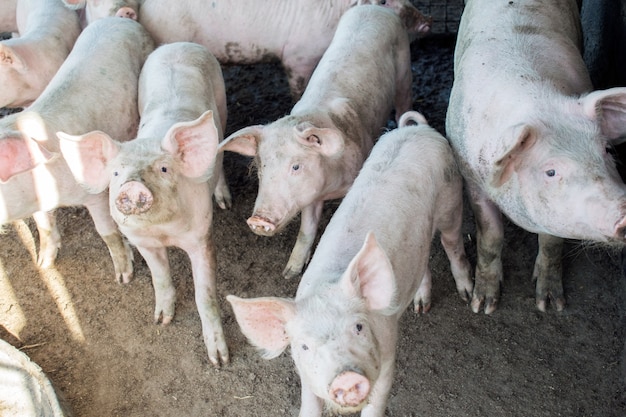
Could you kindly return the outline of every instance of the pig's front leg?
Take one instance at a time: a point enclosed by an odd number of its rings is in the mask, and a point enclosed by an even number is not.
[[[287,279],[290,279],[299,276],[303,270],[305,265],[309,258],[312,246],[315,239],[324,203],[323,201],[317,201],[303,208],[301,214],[301,223],[297,239],[286,267],[283,272],[283,276]]]
[[[500,292],[500,285],[503,275],[503,271],[501,255],[504,241],[504,232],[501,212],[479,188],[468,182],[467,187],[470,194],[470,200],[476,221],[477,227],[477,261],[473,294],[471,308],[477,314],[483,305],[486,315],[496,310]]]
[[[216,262],[215,249],[211,239],[205,239],[205,244],[200,244],[194,247],[191,251],[187,251],[190,257],[192,267],[194,282],[195,298],[202,325],[203,335],[209,358],[212,364],[216,366],[220,366],[220,361],[225,364],[229,362],[229,353],[225,338],[223,331],[219,308],[217,300],[216,281]]]
[[[562,311],[565,307],[566,303],[562,283],[562,257],[563,239],[555,236],[544,234],[538,234],[538,254],[536,258],[533,274],[533,278],[536,282],[536,303],[537,307],[540,311],[545,312],[548,301],[552,301],[558,311]]]
[[[88,209],[93,220],[97,232],[101,236],[108,248],[114,265],[115,278],[117,282],[127,283],[131,280],[133,272],[133,255],[131,247],[119,231],[117,225],[111,216],[108,201],[108,192],[104,192],[96,195],[91,195],[84,204]]]
[[[397,336],[397,319],[391,319],[396,321],[388,324],[387,333],[381,341],[381,370],[378,378],[373,386],[368,403],[361,412],[361,417],[384,417],[390,391],[392,386],[394,375],[396,356]]]
[[[37,263],[40,267],[47,268],[53,265],[57,256],[58,251],[61,246],[61,238],[56,221],[56,212],[54,209],[53,211],[45,212],[40,211],[33,214],[33,218],[36,224],[39,235],[40,247],[38,255]]]
[[[163,247],[150,248],[138,246],[138,250],[144,258],[151,272],[153,286],[155,293],[154,323],[158,324],[160,320],[164,326],[172,321],[175,310],[175,304],[176,292],[171,277],[170,268],[167,251],[167,248]]]
[[[414,311],[419,314],[422,313],[427,313],[430,309],[431,305],[431,301],[432,279],[430,268],[428,267],[417,290],[413,300],[414,304]]]
[[[301,380],[301,406],[300,411],[298,417],[321,417],[323,412],[323,405],[324,403],[322,399],[315,395],[311,388],[304,380]]]

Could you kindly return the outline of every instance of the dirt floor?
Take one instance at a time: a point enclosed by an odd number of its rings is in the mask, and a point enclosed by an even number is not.
[[[69,208],[58,211],[63,243],[55,269],[38,270],[32,260],[37,237],[31,221],[14,223],[0,239],[0,337],[27,353],[47,373],[72,414],[79,417],[214,416],[227,417],[258,416],[297,416],[300,402],[299,380],[287,351],[275,360],[263,360],[240,333],[225,296],[294,296],[298,280],[286,281],[281,276],[297,234],[297,220],[283,234],[269,239],[251,234],[245,222],[253,207],[257,185],[246,158],[227,153],[226,166],[235,206],[227,212],[216,208],[214,228],[218,255],[218,292],[232,363],[216,370],[207,359],[194,299],[189,260],[183,252],[173,249],[170,257],[179,299],[174,322],[166,327],[152,324],[154,297],[148,267],[136,252],[135,279],[128,286],[114,283],[111,260],[85,209]],[[564,282],[568,305],[565,311],[540,313],[535,307],[533,285],[530,280],[536,248],[536,237],[508,223],[504,253],[505,284],[499,309],[492,315],[476,314],[457,296],[445,255],[437,241],[430,259],[434,276],[433,309],[422,317],[408,310],[402,319],[395,378],[387,410],[388,417],[448,416],[533,417],[621,417],[626,415],[625,375],[626,281],[622,276],[620,253],[600,247],[569,244],[564,261]],[[291,103],[282,71],[275,65],[225,68],[230,110],[227,134],[247,125],[270,122],[290,111]],[[430,38],[413,43],[414,104],[442,132],[452,76],[453,38]],[[466,248],[474,261],[474,224],[468,211],[464,228]],[[325,224],[340,201],[326,204]]]

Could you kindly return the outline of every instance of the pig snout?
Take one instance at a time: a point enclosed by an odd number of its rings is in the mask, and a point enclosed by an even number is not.
[[[151,191],[141,183],[136,181],[130,181],[124,184],[123,184],[118,193],[118,195],[115,201],[116,208],[124,215],[135,215],[144,213],[149,210],[153,202],[153,197]]]
[[[275,224],[268,219],[258,215],[253,215],[246,221],[252,231],[256,234],[264,236],[271,236],[275,234],[276,228]]]
[[[117,10],[116,14],[114,15],[117,17],[128,18],[137,21],[137,15],[135,11],[130,7],[124,6]]]
[[[626,242],[626,215],[625,215],[616,223],[615,227],[614,238],[622,242]]]
[[[365,376],[353,371],[346,371],[337,376],[332,382],[330,386],[329,393],[330,398],[333,402],[342,407],[357,407],[365,401],[370,391],[370,382]]]

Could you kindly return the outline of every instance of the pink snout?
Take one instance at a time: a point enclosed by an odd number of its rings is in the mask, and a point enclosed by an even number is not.
[[[337,376],[330,385],[329,394],[331,400],[342,407],[357,407],[363,403],[368,396],[370,389],[370,382],[366,377],[356,372],[350,371],[346,371]]]
[[[137,181],[129,181],[122,185],[115,201],[116,208],[124,215],[134,215],[141,214],[149,210],[153,202],[153,197],[149,189],[141,183]]]
[[[256,234],[264,236],[271,236],[275,234],[276,228],[275,224],[268,219],[257,215],[252,215],[247,221],[247,223],[253,232]]]
[[[118,10],[115,15],[117,17],[128,18],[137,21],[137,15],[135,11],[130,7],[125,6],[118,9]]]

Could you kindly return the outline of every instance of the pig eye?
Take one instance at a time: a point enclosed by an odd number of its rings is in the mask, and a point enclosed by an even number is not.
[[[305,344],[302,344],[301,349],[302,347],[302,350],[306,351],[310,348]]]
[[[388,2],[386,0],[382,0],[380,3],[382,5],[384,5]]]
[[[300,169],[300,165],[299,164],[296,164],[292,165],[292,170],[294,171],[298,171]]]
[[[360,333],[363,329],[363,325],[359,323],[357,323],[355,327],[356,333],[358,336]]]
[[[161,166],[161,172],[166,173],[167,171],[167,167],[163,166],[162,168]]]
[[[554,177],[556,175],[556,171],[553,169],[548,169],[550,170],[546,170],[545,173],[548,177]]]
[[[116,171],[114,171],[113,175],[116,176],[118,176],[120,174]]]

